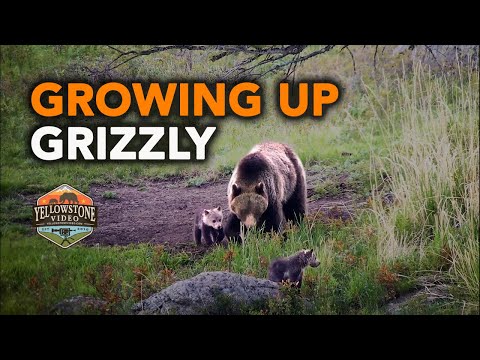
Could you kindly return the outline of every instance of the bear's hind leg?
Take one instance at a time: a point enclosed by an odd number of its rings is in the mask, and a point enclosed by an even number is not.
[[[306,179],[305,171],[302,165],[301,161],[295,153],[289,148],[287,148],[286,153],[290,160],[291,160],[296,172],[296,181],[295,190],[288,200],[284,205],[284,210],[285,216],[287,220],[291,220],[296,223],[300,222],[303,218],[303,217],[307,212],[307,202]]]
[[[306,213],[307,207],[306,191],[305,184],[298,180],[297,186],[295,191],[289,199],[284,205],[283,208],[286,220],[288,221],[290,220],[296,223],[300,223]]]
[[[196,226],[195,225],[194,232],[194,238],[197,245],[201,245],[201,238],[202,234],[201,229]]]

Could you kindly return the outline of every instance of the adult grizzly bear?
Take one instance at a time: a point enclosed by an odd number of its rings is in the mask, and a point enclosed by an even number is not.
[[[285,221],[291,220],[296,221],[300,220],[306,212],[306,180],[305,171],[300,159],[289,146],[279,143],[267,142],[255,146],[246,156],[241,159],[235,168],[229,183],[227,192],[229,208],[231,212],[226,220],[225,235],[239,241],[240,229],[240,223],[244,224],[247,228],[263,226],[265,231],[282,231],[282,227]]]
[[[78,204],[79,202],[76,194],[72,192],[65,192],[61,195],[60,196],[60,203],[64,204],[62,203]]]

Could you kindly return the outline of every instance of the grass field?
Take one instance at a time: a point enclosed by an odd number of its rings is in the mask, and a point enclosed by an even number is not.
[[[95,64],[112,54],[102,46],[1,46],[1,173],[0,314],[46,313],[58,301],[79,294],[90,295],[107,300],[109,313],[127,313],[133,303],[173,283],[207,270],[227,270],[265,278],[269,260],[278,256],[289,255],[301,248],[314,248],[321,263],[319,268],[307,269],[301,295],[315,305],[306,310],[294,299],[270,308],[267,313],[282,314],[310,313],[321,314],[384,314],[389,300],[412,291],[421,284],[445,285],[449,291],[429,301],[416,301],[404,308],[403,313],[440,314],[479,314],[479,70],[461,63],[444,73],[435,72],[419,62],[385,56],[373,71],[369,49],[355,48],[357,74],[353,73],[350,54],[336,52],[305,62],[299,70],[299,77],[333,77],[344,86],[344,98],[323,120],[286,121],[279,118],[269,97],[262,118],[254,121],[223,120],[211,149],[209,160],[201,164],[89,163],[44,163],[34,160],[29,152],[29,130],[37,121],[28,107],[28,95],[32,84],[40,79],[61,79],[72,74],[80,63]],[[254,144],[267,139],[291,143],[308,169],[322,169],[326,180],[315,190],[317,196],[337,195],[338,181],[334,174],[349,173],[349,186],[357,196],[368,200],[368,208],[357,212],[354,221],[347,222],[309,217],[300,226],[289,231],[287,241],[283,243],[278,236],[249,232],[246,244],[214,249],[201,257],[186,253],[171,253],[160,246],[140,245],[121,247],[84,247],[79,243],[65,251],[35,234],[30,227],[31,208],[24,203],[23,195],[44,193],[65,182],[88,194],[89,184],[120,181],[135,184],[140,179],[156,179],[175,174],[187,175],[186,186],[195,186],[232,170],[236,163]],[[165,54],[160,57],[141,58],[130,63],[115,75],[130,78],[170,79],[184,72],[188,62],[183,54]],[[191,76],[215,78],[233,59],[209,65],[202,55],[195,55]],[[276,78],[265,79],[265,94],[270,93]],[[105,194],[105,198],[115,198],[114,194]]]

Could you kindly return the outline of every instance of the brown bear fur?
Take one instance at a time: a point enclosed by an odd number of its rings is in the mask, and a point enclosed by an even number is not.
[[[244,224],[247,228],[252,227],[262,228],[266,231],[282,231],[284,222],[289,220],[298,221],[302,219],[306,212],[306,180],[305,171],[300,159],[289,146],[279,143],[267,142],[255,146],[246,156],[241,159],[234,170],[229,183],[227,192],[230,211],[225,224],[225,235],[238,241],[240,234],[240,223]]]
[[[304,268],[308,266],[315,267],[319,266],[319,262],[314,254],[313,249],[307,250],[304,249],[291,256],[283,258],[274,259],[269,266],[269,280],[279,283],[289,281],[294,287],[301,287],[302,283]]]
[[[202,238],[206,245],[211,245],[214,243],[219,243],[223,240],[224,236],[223,225],[222,227],[223,214],[221,208],[217,207],[218,208],[206,209],[198,209],[195,215],[194,229],[193,233],[194,235],[194,239],[197,245],[201,245]]]

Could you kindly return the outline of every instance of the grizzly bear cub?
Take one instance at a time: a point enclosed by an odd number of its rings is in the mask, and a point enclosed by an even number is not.
[[[241,237],[240,235],[241,223],[248,228],[254,227],[262,228],[266,231],[274,231],[281,232],[286,221],[291,220],[295,222],[300,221],[307,211],[306,198],[306,182],[305,171],[300,159],[289,146],[279,143],[267,142],[255,146],[249,153],[240,160],[234,170],[229,183],[227,193],[230,212],[225,225],[225,233],[227,237],[239,241]]]
[[[289,257],[274,259],[269,266],[269,280],[280,283],[284,281],[289,281],[295,287],[301,288],[302,283],[304,268],[308,266],[315,267],[319,266],[319,263],[312,249],[308,250],[302,250]]]
[[[201,245],[202,238],[207,245],[212,245],[215,241],[215,243],[219,243],[223,240],[224,236],[223,227],[222,225],[223,215],[221,208],[217,207],[212,209],[199,209],[196,213],[195,217],[194,232],[194,238],[197,245]]]

